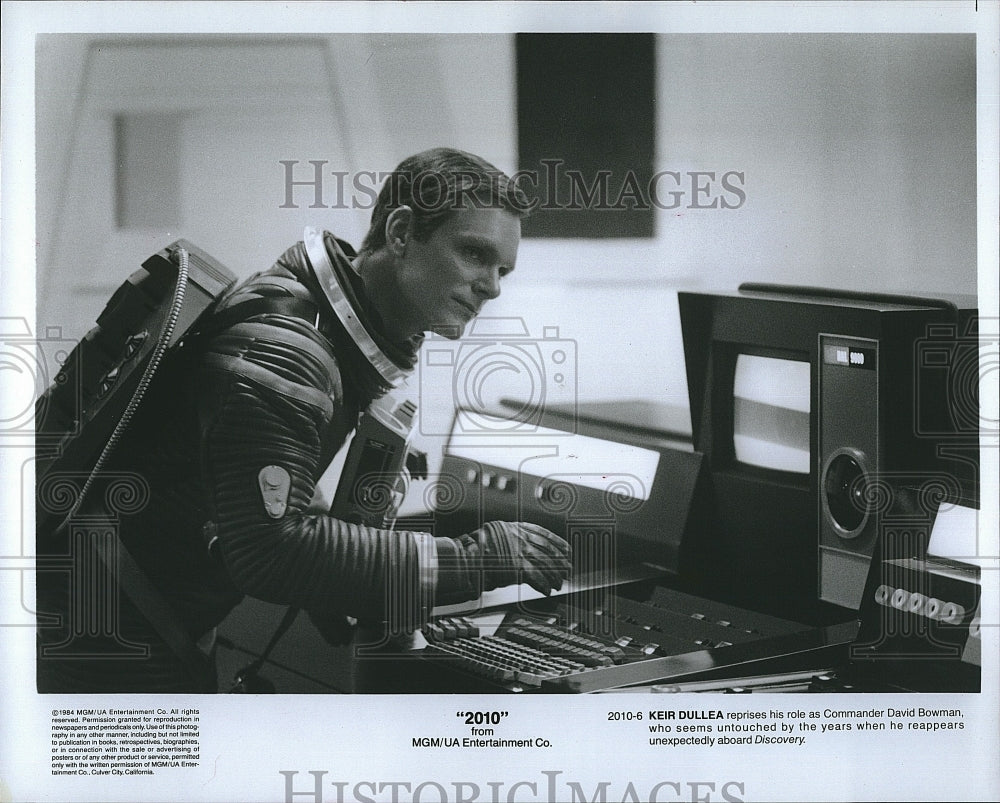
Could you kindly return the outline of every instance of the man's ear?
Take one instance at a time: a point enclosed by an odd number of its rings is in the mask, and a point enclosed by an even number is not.
[[[413,219],[413,212],[410,207],[404,205],[392,210],[386,219],[385,230],[385,238],[386,246],[394,256],[403,256],[407,243],[411,234],[411,226]]]

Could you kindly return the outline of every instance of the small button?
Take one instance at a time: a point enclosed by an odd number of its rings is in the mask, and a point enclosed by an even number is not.
[[[918,614],[922,613],[926,600],[925,596],[914,591],[910,596],[908,603],[908,611],[914,614]]]
[[[950,602],[946,602],[942,610],[940,618],[943,623],[957,625],[965,618],[965,611],[964,607],[956,603]]]

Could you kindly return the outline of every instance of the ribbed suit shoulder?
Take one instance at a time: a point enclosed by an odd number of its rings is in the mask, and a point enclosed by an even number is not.
[[[227,372],[269,393],[317,408],[329,419],[335,402],[344,395],[336,356],[330,343],[318,330],[319,306],[307,288],[290,273],[277,267],[270,272],[253,277],[221,300],[216,312],[220,315],[230,314],[246,302],[266,300],[299,302],[293,315],[283,311],[259,311],[213,335],[203,346],[202,370]]]

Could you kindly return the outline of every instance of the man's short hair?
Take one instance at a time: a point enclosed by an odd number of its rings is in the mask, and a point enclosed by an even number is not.
[[[371,252],[385,245],[385,226],[389,213],[401,206],[409,206],[413,212],[413,232],[417,240],[423,242],[456,212],[466,208],[501,208],[521,217],[525,216],[530,205],[526,196],[506,174],[476,155],[451,148],[434,148],[414,155],[402,161],[383,184],[374,207],[369,230],[362,245],[362,251]]]

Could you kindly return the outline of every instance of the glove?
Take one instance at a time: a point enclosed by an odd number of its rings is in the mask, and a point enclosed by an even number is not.
[[[456,539],[458,558],[466,573],[481,571],[484,590],[525,582],[537,591],[546,595],[560,588],[571,570],[569,545],[563,539],[546,529],[532,523],[492,521],[487,523],[480,529]]]

